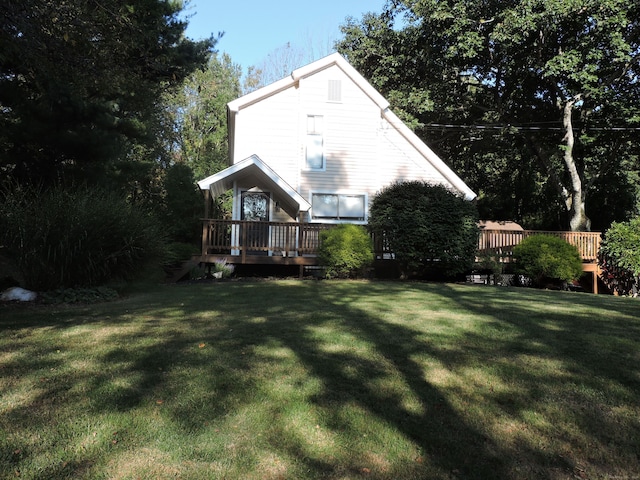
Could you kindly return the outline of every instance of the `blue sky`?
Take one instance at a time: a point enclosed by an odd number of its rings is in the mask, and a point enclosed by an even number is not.
[[[218,50],[229,54],[233,62],[241,65],[244,72],[249,66],[259,64],[273,51],[289,42],[297,48],[306,48],[310,46],[317,51],[326,50],[340,35],[339,26],[345,22],[346,17],[351,16],[360,19],[363,13],[370,11],[380,12],[385,0],[321,0],[317,1],[299,0],[192,0],[186,13],[191,16],[186,33],[191,39],[202,39],[223,30],[225,34],[216,46]],[[331,52],[320,52],[326,54]]]

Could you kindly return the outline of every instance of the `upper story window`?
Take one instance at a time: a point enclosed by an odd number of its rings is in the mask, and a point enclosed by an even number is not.
[[[328,102],[342,102],[341,87],[341,80],[328,80]]]
[[[312,196],[312,219],[340,220],[365,221],[365,195],[359,194],[340,194],[314,193]]]
[[[307,115],[307,130],[305,156],[305,165],[307,170],[325,170],[324,141],[324,117],[320,115]]]

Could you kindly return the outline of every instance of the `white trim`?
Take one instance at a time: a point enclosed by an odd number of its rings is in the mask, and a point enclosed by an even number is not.
[[[299,211],[307,211],[312,207],[301,195],[256,155],[253,155],[221,171],[198,182],[198,186],[203,190],[210,189],[215,195],[219,195],[223,193],[233,186],[229,181],[234,181],[240,172],[250,169],[261,172],[269,178],[280,190],[286,194],[300,206]]]

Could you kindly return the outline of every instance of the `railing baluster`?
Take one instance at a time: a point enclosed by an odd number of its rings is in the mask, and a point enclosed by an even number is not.
[[[230,254],[232,250],[239,251],[241,255],[246,256],[246,250],[297,252],[298,255],[316,255],[320,242],[320,232],[334,226],[326,224],[287,222],[268,222],[265,228],[257,228],[256,222],[232,220],[204,220],[202,230],[202,254]],[[481,230],[478,241],[478,254],[493,256],[499,261],[504,262],[512,261],[514,247],[530,235],[548,234],[557,236],[576,246],[584,262],[593,262],[597,261],[601,238],[599,232],[564,232],[523,230],[519,231],[497,230]],[[384,258],[392,253],[384,234],[373,234],[374,246],[377,258]],[[247,228],[254,228],[254,235],[247,235]]]

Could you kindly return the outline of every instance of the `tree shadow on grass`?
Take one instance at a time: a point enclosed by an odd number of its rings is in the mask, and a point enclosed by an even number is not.
[[[437,387],[426,381],[424,367],[412,359],[429,351],[421,332],[398,323],[387,322],[350,304],[348,287],[341,298],[330,297],[316,291],[321,296],[314,300],[307,289],[289,289],[288,295],[296,303],[300,320],[295,335],[280,336],[278,327],[272,328],[267,322],[265,334],[285,344],[302,361],[311,374],[322,381],[323,389],[311,400],[328,415],[326,422],[335,432],[344,432],[354,428],[353,420],[344,414],[345,410],[355,406],[374,421],[383,423],[411,441],[422,454],[413,466],[405,466],[404,473],[414,479],[427,471],[442,478],[507,478],[503,468],[503,453],[490,437],[476,429],[460,416]],[[333,351],[326,341],[316,339],[312,330],[325,324],[336,325],[338,331],[347,332],[360,342],[365,342],[374,354],[374,358],[365,358],[354,351]],[[388,298],[388,287],[372,284],[370,295],[381,294]],[[393,472],[383,470],[367,472],[374,478],[394,478]],[[403,388],[384,387],[389,375],[396,376]],[[316,310],[319,303],[332,313],[327,316]],[[406,407],[406,397],[410,397],[420,406]],[[428,464],[428,471],[420,467],[421,462]],[[359,471],[357,465],[351,465],[354,471]],[[300,310],[300,305],[313,306]]]
[[[176,296],[160,293],[132,308],[125,302],[76,310],[63,309],[49,320],[9,324],[16,332],[33,328],[51,329],[52,335],[68,335],[84,325],[117,327],[98,352],[86,352],[96,368],[56,374],[68,362],[55,340],[36,346],[16,344],[13,359],[3,367],[2,373],[35,372],[46,377],[35,393],[8,413],[6,422],[27,422],[31,431],[51,429],[57,417],[71,417],[75,407],[88,409],[77,414],[85,422],[97,417],[109,421],[113,415],[129,415],[152,405],[169,428],[185,442],[208,433],[229,418],[262,409],[270,425],[256,441],[287,458],[297,459],[297,470],[282,477],[329,478],[433,478],[556,478],[555,472],[570,473],[574,462],[558,455],[559,450],[546,451],[518,438],[509,447],[452,402],[452,395],[469,396],[509,418],[522,420],[531,410],[546,408],[550,401],[540,397],[546,390],[535,386],[551,381],[560,393],[568,377],[545,378],[545,372],[524,362],[513,364],[513,357],[543,358],[566,363],[568,371],[596,391],[606,378],[637,394],[637,372],[621,369],[637,354],[638,324],[625,325],[633,312],[626,310],[607,322],[607,331],[596,328],[598,320],[590,317],[588,308],[578,316],[585,328],[576,332],[576,316],[566,312],[573,298],[560,296],[558,312],[542,317],[518,295],[454,287],[390,283],[362,284],[310,282],[265,283],[183,287]],[[337,444],[331,456],[310,449],[303,429],[294,430],[284,419],[288,405],[285,392],[281,403],[262,392],[270,367],[294,382],[277,388],[302,389],[311,377],[319,384],[306,398],[306,405],[315,410],[319,429],[327,429]],[[335,457],[337,451],[351,449],[365,454],[371,440],[363,439],[367,418],[395,432],[391,442],[406,438],[420,455],[409,465],[375,465],[375,458]],[[510,388],[495,392],[479,387],[456,392],[456,385],[444,388],[429,381],[425,357],[461,377],[464,369],[485,363],[496,377],[509,382]],[[42,473],[50,478],[64,478],[71,467],[91,472],[91,465],[113,458],[127,448],[149,444],[151,428],[142,432],[119,432],[132,440],[113,444],[77,453],[66,466],[52,465]],[[601,443],[610,441],[630,456],[634,432],[629,430],[629,439],[621,443],[607,412],[586,409],[575,413],[580,429]],[[418,323],[433,321],[430,312],[443,311],[445,316],[451,308],[480,321],[481,326],[461,331],[456,343],[436,329],[423,330]],[[422,312],[405,311],[401,305],[388,305],[407,291],[426,297]],[[18,466],[18,457],[31,455],[28,445],[1,443],[1,456]],[[223,448],[195,445],[193,456],[212,462],[226,454]],[[538,468],[529,474],[515,475],[513,456]],[[618,355],[605,366],[602,362],[601,340]],[[300,386],[295,376],[279,369],[299,367]],[[416,317],[414,323],[397,318],[403,312]],[[78,431],[60,433],[77,443]],[[330,339],[319,331],[329,331],[341,338]],[[445,325],[455,324],[455,319],[437,318]],[[588,405],[584,398],[575,398],[577,407]],[[380,445],[379,450],[395,450],[397,445]],[[111,430],[101,442],[111,443]],[[166,305],[175,297],[181,304]]]
[[[203,311],[190,302],[187,294],[187,307],[163,306],[157,296],[148,303],[131,307],[126,301],[83,307],[69,307],[16,309],[16,315],[1,324],[0,336],[7,347],[0,370],[5,386],[0,427],[7,435],[0,439],[0,463],[18,475],[29,477],[29,472],[37,471],[40,478],[90,478],[101,475],[106,465],[137,444],[145,445],[153,440],[152,435],[162,433],[151,425],[137,425],[150,421],[149,410],[156,408],[159,420],[164,415],[174,416],[187,439],[190,431],[205,428],[208,420],[224,413],[231,395],[239,397],[254,388],[242,373],[249,368],[237,354],[242,346],[225,338],[227,327],[190,319],[194,311]],[[210,376],[206,391],[192,392],[192,397],[201,393],[207,402],[196,407],[184,408],[180,399],[189,393],[189,374],[195,371]],[[212,340],[219,340],[233,355],[202,354],[207,350],[199,347],[205,341],[209,346]],[[186,372],[184,381],[174,372],[181,369]]]
[[[440,356],[452,370],[460,370],[472,358],[476,361],[491,363],[497,377],[513,387],[499,394],[486,394],[485,401],[493,404],[515,420],[524,423],[536,416],[547,421],[548,425],[538,427],[539,442],[521,443],[517,448],[519,456],[547,468],[542,472],[548,479],[555,459],[561,459],[574,474],[595,476],[618,475],[624,476],[640,469],[637,448],[640,437],[640,423],[637,419],[640,407],[640,324],[637,320],[638,304],[627,299],[561,292],[543,292],[527,289],[483,289],[444,285],[438,289],[442,295],[477,318],[483,318],[483,333],[468,332],[459,349]]]

